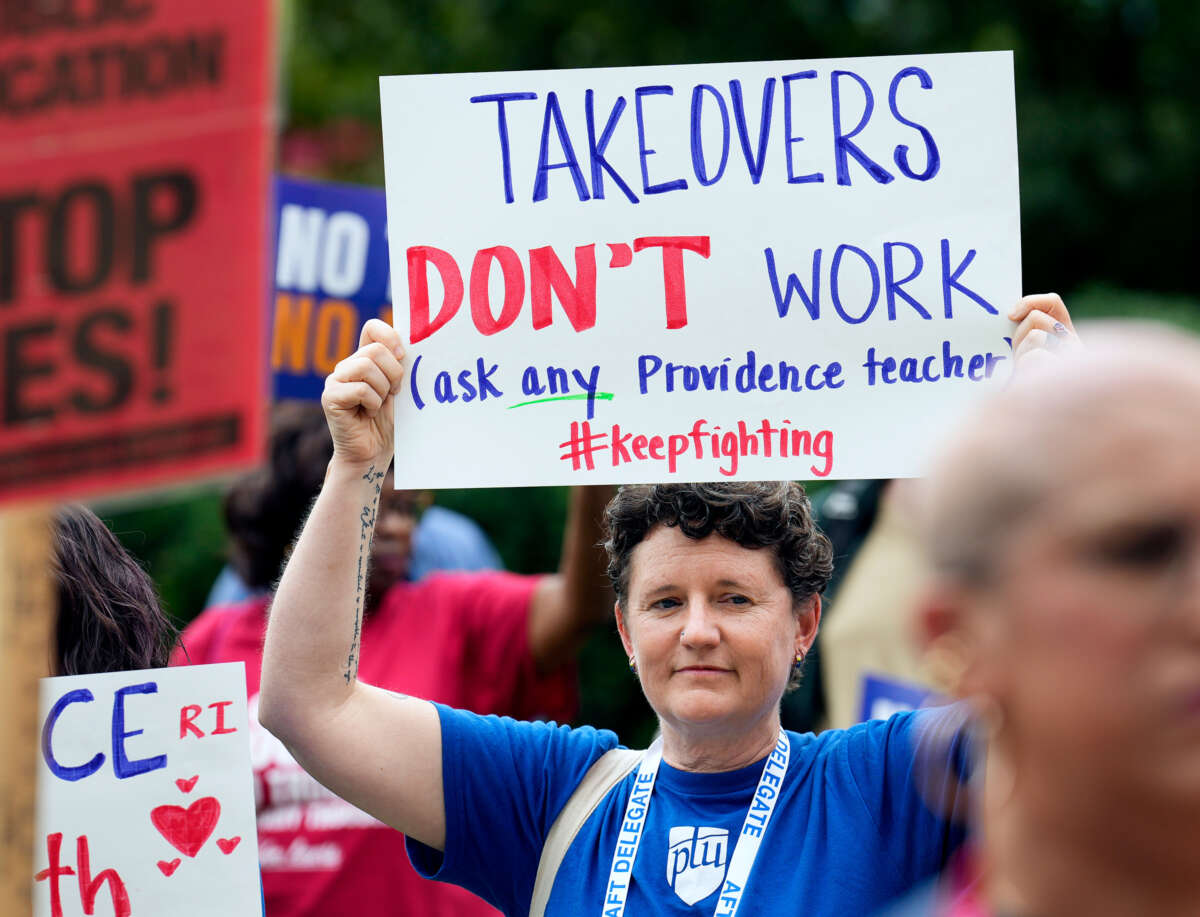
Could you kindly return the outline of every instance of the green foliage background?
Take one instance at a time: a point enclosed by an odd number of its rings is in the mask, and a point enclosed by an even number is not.
[[[1200,330],[1195,263],[1200,147],[1200,81],[1193,70],[1200,55],[1200,5],[1187,0],[791,0],[772,2],[596,0],[436,0],[402,3],[391,0],[292,0],[283,4],[285,127],[281,148],[282,168],[342,180],[382,185],[377,79],[380,74],[686,63],[1006,49],[1014,50],[1020,159],[1024,288],[1062,292],[1076,317],[1134,315],[1181,323]],[[170,609],[183,622],[195,615],[224,559],[219,486],[158,499],[133,509],[112,505],[100,508],[127,545],[145,560]],[[446,491],[437,500],[479,518],[511,569],[536,572],[556,567],[565,497],[560,489]],[[586,720],[619,729],[628,742],[643,738],[648,724],[613,637],[604,634],[588,647],[583,662]]]

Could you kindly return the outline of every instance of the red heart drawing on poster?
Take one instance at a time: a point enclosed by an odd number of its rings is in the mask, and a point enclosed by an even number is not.
[[[220,805],[216,797],[202,797],[185,809],[179,806],[163,805],[152,810],[150,814],[153,823],[161,835],[174,847],[188,857],[195,857],[213,831],[220,815]]]
[[[241,839],[240,835],[230,838],[218,838],[216,842],[222,853],[228,855],[237,847]]]
[[[178,867],[182,861],[178,858],[175,858],[169,862],[161,860],[157,861],[157,865],[160,870],[165,876],[170,877]]]
[[[194,787],[198,779],[198,774],[188,779],[176,779],[175,782],[178,788],[185,793],[189,793]]]

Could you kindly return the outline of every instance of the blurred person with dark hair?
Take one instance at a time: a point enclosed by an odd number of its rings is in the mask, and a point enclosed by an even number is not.
[[[977,413],[944,453],[929,480],[923,530],[934,579],[917,606],[919,627],[946,692],[968,702],[987,758],[977,795],[978,842],[940,885],[899,913],[953,915],[1057,915],[1181,917],[1200,913],[1200,342],[1180,332],[1128,323],[1088,331],[1087,349],[1035,367]]]
[[[319,403],[303,401],[285,401],[276,403],[271,419],[270,454],[265,466],[240,478],[230,489],[224,501],[224,516],[231,540],[229,562],[211,588],[204,607],[238,602],[269,592],[278,578],[284,561],[312,500],[318,491],[333,448]],[[436,571],[501,569],[500,556],[477,524],[466,516],[432,503],[429,493],[423,492],[415,499],[420,513],[412,539],[412,546],[404,577],[416,581]]]
[[[352,913],[365,917],[403,913],[472,917],[495,913],[481,899],[461,889],[421,880],[406,862],[401,835],[322,788],[257,721],[260,669],[271,587],[324,480],[334,447],[319,404],[295,402],[278,405],[273,418],[267,464],[236,482],[225,501],[226,515],[233,543],[231,565],[257,594],[243,601],[209,608],[186,629],[176,662],[245,662],[251,719],[251,753],[258,810],[259,846],[267,913],[271,917]],[[530,577],[501,572],[435,573],[414,583],[409,574],[427,493],[393,490],[390,473],[378,482],[383,492],[375,516],[376,533],[365,575],[361,656],[353,659],[364,674],[385,689],[429,696],[480,712],[570,720],[578,702],[572,660],[586,630],[606,614],[612,599],[604,584],[602,552],[591,547],[582,527],[598,518],[604,493],[575,492],[564,548],[564,573],[577,570],[570,585],[563,576]]]
[[[76,675],[164,667],[177,640],[176,629],[163,610],[152,579],[97,516],[84,506],[72,504],[58,508],[53,519],[53,550],[50,567],[56,586],[57,604],[54,655],[51,667],[53,675]]]
[[[275,404],[271,416],[267,456],[264,464],[234,482],[224,500],[225,521],[230,535],[230,565],[250,593],[242,597],[269,591],[275,582],[305,514],[321,485],[333,449],[318,405],[311,402],[288,401]]]

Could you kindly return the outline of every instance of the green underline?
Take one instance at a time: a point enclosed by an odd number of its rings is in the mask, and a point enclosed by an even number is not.
[[[613,393],[604,392],[600,392],[592,396],[585,394],[574,394],[570,395],[554,396],[526,401],[508,406],[506,409],[512,409],[534,404],[536,404],[559,401],[576,400],[584,400],[592,397],[597,400],[613,400]]]

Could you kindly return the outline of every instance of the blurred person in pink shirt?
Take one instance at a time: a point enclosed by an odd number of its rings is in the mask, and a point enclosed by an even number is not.
[[[208,608],[185,630],[174,663],[245,662],[261,865],[267,917],[349,914],[365,917],[402,914],[471,917],[496,914],[483,900],[457,887],[421,879],[410,866],[400,834],[326,790],[304,771],[278,740],[259,725],[257,715],[263,639],[274,581],[323,480],[334,447],[319,404],[296,402],[276,409],[267,464],[236,483],[226,500],[226,514],[233,539],[232,566],[259,593],[243,601]],[[408,578],[415,528],[428,499],[423,493],[393,490],[390,472],[383,481],[366,583],[359,670],[372,683],[399,693],[427,696],[478,712],[568,721],[576,714],[577,694],[573,657],[591,623],[607,618],[613,597],[605,585],[603,552],[594,546],[607,489],[579,488],[573,494],[560,574],[539,577],[492,571],[434,573],[415,583]]]

